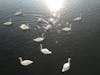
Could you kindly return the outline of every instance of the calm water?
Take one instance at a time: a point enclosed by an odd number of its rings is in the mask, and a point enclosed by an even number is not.
[[[34,30],[38,24],[36,20],[35,16],[40,15],[47,16],[49,15],[49,11],[42,1],[43,0],[0,0],[0,73],[3,75],[95,75],[99,73],[100,59],[100,54],[99,56],[100,50],[99,46],[100,38],[100,0],[66,0],[64,10],[60,13],[64,12],[65,13],[61,15],[61,17],[63,21],[62,27],[66,21],[68,21],[73,24],[72,25],[72,31],[68,33],[61,31],[63,32],[58,33],[56,32],[57,28],[53,28],[53,30],[49,32],[45,33],[46,39],[43,43],[44,47],[46,47],[50,49],[53,53],[52,55],[43,55],[40,51],[39,44],[32,41],[32,39],[38,36],[42,34],[40,33],[44,33],[43,29],[38,29]],[[25,59],[30,59],[34,61],[34,64],[30,65],[26,67],[20,66],[18,58],[20,56],[22,56],[24,60]],[[72,58],[71,64],[71,68],[68,72],[62,73],[61,74],[62,65],[66,62],[68,57]],[[31,30],[24,32],[17,27],[22,23],[30,23],[31,29]],[[80,14],[81,12],[83,20],[80,22],[72,22],[73,18],[74,18]],[[10,17],[14,23],[12,26],[8,27],[3,25],[4,22],[9,20]],[[18,17],[14,17],[13,14],[19,10],[23,11],[25,15],[23,16]],[[55,42],[58,41],[58,43]]]

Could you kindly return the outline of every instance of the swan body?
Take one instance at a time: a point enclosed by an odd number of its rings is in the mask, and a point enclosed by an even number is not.
[[[82,18],[80,13],[80,16],[73,19],[73,21],[80,21]]]
[[[50,24],[55,24],[56,22],[57,21],[53,18],[50,18],[49,21]]]
[[[44,38],[40,37],[33,39],[33,41],[38,42],[40,42],[44,40]]]
[[[49,19],[50,22],[54,22],[54,19],[52,18]]]
[[[63,65],[62,72],[65,72],[69,70],[70,68],[70,62],[71,58],[68,58],[68,62]]]
[[[33,61],[29,60],[22,60],[22,57],[17,58],[20,60],[20,64],[24,66],[27,66],[33,63]]]
[[[42,42],[44,39],[44,34],[42,34],[42,37],[38,37],[34,39],[33,40],[33,41],[38,42]]]
[[[71,29],[71,25],[70,23],[70,27],[65,27],[61,29],[64,31],[70,31]]]
[[[38,22],[41,22],[39,23],[43,22],[48,24],[48,20],[47,22],[46,20],[42,18],[38,18]]]
[[[18,27],[20,27],[20,29],[25,30],[29,30],[30,29],[28,25],[26,24],[20,24],[22,25]]]
[[[8,21],[10,22],[7,22],[3,23],[3,24],[8,26],[13,24],[11,23],[13,22]]]
[[[13,15],[18,16],[19,16],[23,14],[22,11],[18,11],[20,12],[17,12]]]
[[[38,18],[38,22],[42,22],[43,19],[42,18]]]
[[[12,24],[11,18],[10,20],[4,23],[3,24],[7,26],[13,25]]]
[[[42,48],[42,44],[40,44],[41,52],[46,55],[51,54],[52,54],[52,52],[46,48]]]
[[[48,24],[47,26],[44,26],[42,27],[46,30],[50,30],[48,29],[52,28],[52,26]]]

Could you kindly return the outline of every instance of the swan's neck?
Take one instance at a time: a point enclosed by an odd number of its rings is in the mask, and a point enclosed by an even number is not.
[[[44,38],[44,32],[42,35],[42,38]]]
[[[42,49],[42,44],[40,44],[40,48]]]
[[[68,62],[70,65],[71,58],[68,58]]]
[[[22,58],[20,56],[19,58],[20,62],[22,62]]]
[[[70,25],[70,29],[72,27],[71,23]]]

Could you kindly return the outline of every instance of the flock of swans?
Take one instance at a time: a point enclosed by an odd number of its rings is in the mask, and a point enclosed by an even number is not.
[[[48,23],[49,22],[43,19],[43,18],[38,18],[37,22],[41,23],[41,22],[45,22],[47,25],[46,26],[42,26],[45,30],[48,30],[52,28],[52,25],[50,25],[54,23],[54,19],[53,18],[51,18],[49,20],[50,23]],[[62,70],[60,71],[65,72],[65,71],[68,71],[70,69],[70,61],[71,61],[71,58],[68,58],[66,63],[63,64],[63,66],[62,66]],[[42,54],[49,55],[52,54],[52,51],[49,50],[48,48],[43,48],[43,44],[40,44],[40,50]],[[26,66],[30,65],[30,64],[33,64],[34,62],[30,60],[22,60],[22,57],[20,57],[18,58],[20,60],[20,63],[21,65]],[[34,42],[40,43],[45,40],[44,33],[41,36],[39,36],[36,38],[33,39]],[[21,24],[19,27],[21,30],[29,30],[30,29],[29,24]],[[67,32],[67,31],[71,31],[71,27],[72,25],[68,23],[68,22],[66,23],[67,26],[61,29],[62,30]],[[13,24],[12,20],[10,18],[9,21],[6,22],[5,23],[3,23],[4,25],[9,26]],[[80,16],[73,19],[73,21],[80,21],[82,18],[80,13]],[[23,15],[23,12],[21,11],[15,13],[14,15],[17,16]],[[53,14],[54,17],[56,16],[56,14]],[[50,24],[50,23],[52,23]],[[58,16],[59,17],[59,16]]]

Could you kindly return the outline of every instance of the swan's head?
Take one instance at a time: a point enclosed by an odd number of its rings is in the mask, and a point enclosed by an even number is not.
[[[68,62],[72,61],[71,60],[71,58],[68,58]]]
[[[17,58],[20,60],[22,60],[22,57]]]

